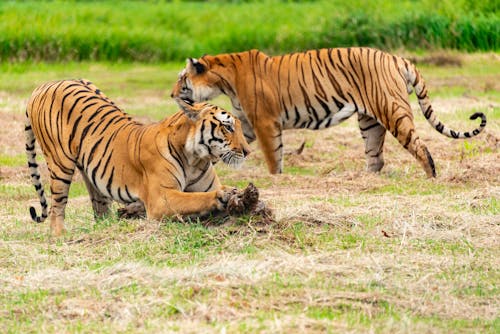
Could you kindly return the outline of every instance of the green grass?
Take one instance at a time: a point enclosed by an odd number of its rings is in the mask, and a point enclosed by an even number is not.
[[[27,159],[26,154],[12,155],[0,154],[0,165],[5,166],[14,167],[23,166],[27,165]]]
[[[200,2],[70,2],[8,1],[0,3],[0,60],[22,62],[30,60],[62,61],[75,60],[143,61],[150,62],[183,60],[187,57],[197,57],[205,53],[214,54],[258,48],[273,54],[325,47],[333,47],[359,45],[390,49],[407,48],[411,49],[448,48],[469,51],[499,50],[500,19],[498,6],[494,0],[480,2],[468,0],[436,3],[428,0],[412,1],[374,1],[358,0],[347,2],[338,0],[302,2],[269,0],[256,2],[234,2],[222,1]]]
[[[134,63],[120,64],[108,62],[101,63],[81,62],[83,63],[71,62],[60,64],[43,64],[30,62],[26,63],[0,63],[0,77],[11,80],[10,84],[6,82],[0,83],[0,90],[20,97],[27,100],[35,88],[43,83],[53,80],[84,78],[90,80],[100,88],[107,96],[116,101],[117,96],[123,97],[127,103],[117,103],[128,113],[139,116],[146,116],[154,120],[159,120],[168,115],[175,113],[179,109],[170,98],[171,90],[179,72],[183,67],[184,63],[172,63],[152,65]]]
[[[498,197],[488,197],[483,199],[482,203],[480,205],[474,206],[471,208],[474,213],[483,214],[489,214],[495,217],[499,215],[500,215],[500,205]]]
[[[33,186],[25,185],[0,184],[0,197],[6,199],[14,198],[15,199],[20,200],[24,199],[25,200],[31,197],[36,197],[36,192]]]

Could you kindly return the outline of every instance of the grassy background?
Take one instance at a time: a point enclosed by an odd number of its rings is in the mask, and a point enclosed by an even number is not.
[[[4,1],[0,3],[0,60],[19,61],[36,60],[55,61],[80,60],[143,61],[150,62],[182,60],[189,56],[197,57],[207,53],[214,54],[258,48],[272,54],[283,53],[316,48],[360,45],[377,47],[386,50],[404,48],[412,50],[453,49],[468,51],[490,50],[498,51],[500,46],[500,7],[496,0],[472,0],[438,1],[427,0],[411,1],[326,0],[301,2],[283,1],[237,2],[223,1],[198,2],[86,1],[24,1],[20,2]]]

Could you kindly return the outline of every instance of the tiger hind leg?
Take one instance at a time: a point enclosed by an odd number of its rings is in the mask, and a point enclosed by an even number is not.
[[[86,174],[81,171],[81,174],[89,194],[90,199],[91,201],[95,219],[97,220],[109,215],[110,211],[110,207],[112,202],[113,201],[106,197],[98,190],[95,187],[89,179]]]
[[[50,172],[51,207],[49,215],[50,219],[50,226],[53,236],[59,236],[65,232],[64,224],[65,210],[67,204],[70,185],[74,172],[74,168],[64,168],[64,171],[55,166],[48,163]]]
[[[410,111],[403,114],[395,115],[395,120],[394,127],[390,130],[394,137],[398,140],[400,144],[412,154],[422,166],[428,177],[435,177],[436,175],[434,163],[430,153],[424,143],[423,143],[415,132],[415,128],[413,120],[411,116],[411,111]]]
[[[384,167],[383,148],[386,131],[385,127],[382,125],[375,119],[369,116],[359,113],[358,116],[358,122],[362,137],[365,142],[365,153],[367,170],[371,172],[378,172]]]

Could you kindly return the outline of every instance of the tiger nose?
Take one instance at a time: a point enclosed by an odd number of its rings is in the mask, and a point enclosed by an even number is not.
[[[242,148],[242,152],[244,157],[247,157],[251,152],[252,151],[248,148]]]

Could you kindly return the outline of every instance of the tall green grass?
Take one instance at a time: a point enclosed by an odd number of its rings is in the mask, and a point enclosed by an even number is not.
[[[0,61],[54,61],[77,60],[143,61],[150,62],[182,60],[189,56],[239,51],[255,48],[274,54],[317,48],[360,45],[389,49],[399,48],[420,49],[449,48],[470,51],[499,49],[500,22],[499,7],[495,0],[462,0],[437,2],[428,0],[377,1],[359,0],[329,0],[325,1],[291,2],[283,1],[234,2],[226,1],[194,2],[117,2],[25,1],[21,2],[5,1],[0,3]]]

